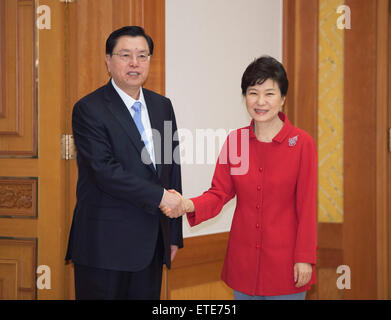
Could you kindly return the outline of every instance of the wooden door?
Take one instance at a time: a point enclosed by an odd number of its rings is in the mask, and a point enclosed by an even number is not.
[[[46,1],[50,6],[52,21],[51,29],[36,30],[36,17],[37,3],[32,0],[3,0],[0,4],[1,41],[0,60],[1,87],[0,110],[0,294],[0,299],[50,299],[63,297],[64,280],[65,220],[65,198],[64,194],[65,178],[65,164],[60,158],[60,138],[64,128],[64,93],[65,89],[64,68],[63,5],[57,1]]]
[[[155,53],[151,61],[151,69],[147,87],[164,95],[164,1],[122,0],[82,0],[65,2],[58,0],[0,0],[0,299],[68,299],[74,297],[72,265],[66,265],[64,260],[69,230],[74,208],[77,171],[75,160],[61,160],[61,135],[71,132],[71,115],[73,104],[81,97],[107,82],[109,78],[104,62],[106,37],[115,29],[125,25],[137,24],[143,26],[155,41]]]

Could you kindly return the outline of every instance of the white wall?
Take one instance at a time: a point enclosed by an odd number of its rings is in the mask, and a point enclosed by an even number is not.
[[[202,146],[201,140],[196,138],[196,130],[205,129],[223,129],[226,133],[230,129],[234,129],[249,125],[250,119],[245,108],[240,87],[242,74],[249,63],[261,55],[268,54],[281,61],[282,53],[282,0],[166,0],[166,95],[172,100],[179,128],[193,134],[193,150],[185,149],[182,154],[182,166],[183,196],[188,197],[198,196],[209,188],[219,150],[219,144],[217,140],[213,155],[213,161],[208,160],[205,156],[202,164],[196,164],[196,156],[202,154],[195,148]],[[188,224],[184,216],[184,236],[188,237],[229,231],[236,200],[231,200],[217,217],[192,228]],[[193,151],[192,162],[189,158]]]

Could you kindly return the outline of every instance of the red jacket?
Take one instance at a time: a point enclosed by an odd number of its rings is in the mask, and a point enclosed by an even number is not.
[[[283,127],[270,143],[259,142],[254,134],[253,125],[236,130],[228,136],[217,162],[211,188],[200,196],[192,199],[195,207],[195,212],[187,214],[189,225],[194,226],[217,215],[225,204],[236,195],[237,203],[232,223],[227,251],[221,277],[231,288],[249,295],[283,295],[296,293],[308,290],[315,281],[315,273],[314,266],[316,262],[317,232],[316,210],[317,202],[317,154],[315,142],[308,133],[291,125],[284,113],[278,115],[284,123]],[[300,288],[295,288],[294,277],[294,265],[297,261],[313,264],[312,278],[308,284]],[[242,150],[238,157],[236,150]]]

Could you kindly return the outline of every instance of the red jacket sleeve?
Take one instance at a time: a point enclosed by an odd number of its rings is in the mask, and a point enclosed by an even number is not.
[[[317,203],[317,152],[315,143],[311,136],[307,136],[302,136],[304,143],[302,147],[300,165],[296,193],[296,206],[298,225],[295,252],[295,263],[300,262],[305,263],[316,264],[317,234],[317,217],[316,213]]]
[[[215,169],[214,175],[212,181],[211,188],[200,196],[190,199],[194,202],[195,212],[187,213],[187,218],[190,226],[194,226],[202,222],[212,218],[219,214],[224,205],[235,196],[235,190],[230,171],[230,167],[227,155],[228,151],[228,139],[227,139],[220,153]]]

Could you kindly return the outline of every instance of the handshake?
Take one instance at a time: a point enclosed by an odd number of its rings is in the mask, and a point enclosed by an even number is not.
[[[164,193],[163,198],[159,206],[160,210],[167,216],[171,218],[177,218],[183,215],[187,212],[193,212],[195,211],[193,202],[189,199],[185,199],[182,195],[175,190],[165,190]]]

